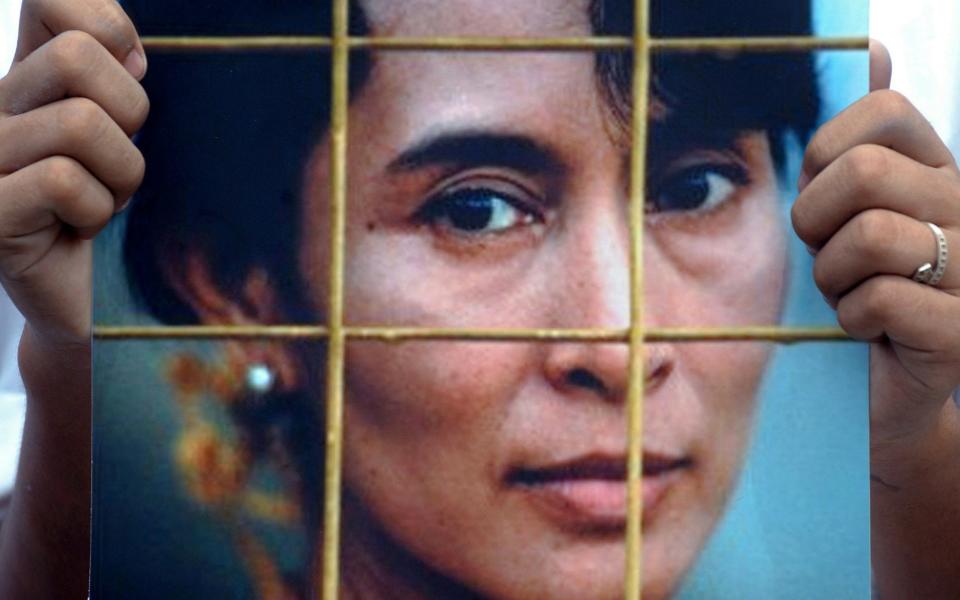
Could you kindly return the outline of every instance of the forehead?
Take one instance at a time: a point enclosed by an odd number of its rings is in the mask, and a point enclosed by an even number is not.
[[[528,129],[538,126],[547,132],[558,118],[569,126],[589,123],[596,126],[597,107],[594,54],[587,52],[468,52],[446,51],[374,52],[372,76],[353,105],[357,121],[375,122],[377,137],[383,139],[388,132],[407,142],[423,129],[512,127],[510,123],[524,122]],[[372,34],[386,36],[566,36],[590,34],[590,0],[365,0],[361,2]]]
[[[590,34],[589,0],[362,0],[362,5],[373,33],[377,35],[426,36],[538,36],[581,35]]]

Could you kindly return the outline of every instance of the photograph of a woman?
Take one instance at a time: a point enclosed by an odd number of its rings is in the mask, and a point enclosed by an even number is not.
[[[629,52],[381,52],[353,53],[349,115],[345,307],[347,324],[468,328],[624,328],[629,326],[628,206],[632,59]],[[356,342],[347,347],[341,590],[344,598],[619,598],[623,594],[628,347],[623,343]],[[152,101],[152,116],[137,140],[150,168],[124,223],[99,240],[98,279],[106,289],[131,288],[131,302],[101,297],[97,322],[125,322],[135,310],[167,324],[241,325],[325,322],[329,258],[329,59],[321,52],[153,55],[145,85]],[[785,176],[823,116],[815,56],[796,52],[733,55],[662,53],[653,58],[645,238],[646,316],[650,328],[781,324],[791,274]],[[240,509],[232,503],[257,476],[255,463],[273,464],[299,530],[297,569],[257,559],[248,537],[231,539],[250,578],[249,597],[308,598],[317,587],[322,534],[323,344],[231,341],[212,351],[155,356],[151,368],[168,374],[180,398],[219,394],[232,445],[229,453],[211,442],[217,436],[201,425],[155,451],[162,461],[179,460],[189,493],[221,518]],[[643,597],[656,600],[677,595],[730,505],[751,443],[762,383],[775,347],[769,343],[650,343],[644,353]],[[365,0],[350,4],[354,35],[565,37],[632,34],[633,1],[519,2]],[[330,10],[323,2],[248,2],[125,2],[142,35],[324,33]],[[652,31],[657,36],[800,36],[812,33],[811,7],[803,1],[653,2]],[[118,502],[109,452],[95,456],[95,555],[94,588],[109,597],[148,593],[135,577],[113,577],[128,561],[110,541],[124,526],[106,516]],[[95,387],[100,427],[109,432],[111,387],[135,368],[121,363],[118,347],[104,343]],[[867,490],[865,437],[862,476],[848,478],[849,490]],[[866,415],[866,365],[861,361],[861,410]]]

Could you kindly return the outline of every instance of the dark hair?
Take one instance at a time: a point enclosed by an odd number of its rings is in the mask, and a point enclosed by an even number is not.
[[[296,269],[300,191],[306,158],[324,134],[329,116],[329,57],[325,51],[314,51],[232,54],[153,54],[145,84],[153,102],[151,117],[137,141],[149,161],[146,178],[130,211],[124,247],[125,266],[139,301],[161,321],[183,324],[197,323],[197,316],[168,283],[170,273],[176,273],[188,249],[203,251],[220,286],[229,293],[238,291],[251,268],[258,266],[268,272],[289,317],[307,323],[318,318],[305,308]],[[654,56],[653,94],[684,118],[683,125],[703,131],[756,129],[769,131],[776,159],[782,159],[782,136],[791,129],[804,138],[818,121],[819,100],[812,56],[804,53],[719,56],[660,52]],[[279,34],[326,35],[330,30],[330,3],[305,0],[166,0],[128,0],[125,5],[143,35],[234,35]],[[654,36],[753,36],[809,34],[811,27],[810,4],[793,0],[683,0],[653,0],[651,31]],[[625,124],[629,119],[631,58],[630,52],[602,52],[597,55],[597,80],[615,112]],[[597,35],[631,35],[633,20],[633,0],[593,0],[589,11]],[[351,87],[354,92],[363,87],[372,66],[368,54],[357,52],[351,60]],[[363,36],[368,30],[361,5],[352,1],[351,33]],[[652,127],[650,148],[656,153],[661,129]]]

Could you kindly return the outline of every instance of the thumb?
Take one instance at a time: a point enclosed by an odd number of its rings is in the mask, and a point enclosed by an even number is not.
[[[890,85],[892,73],[892,63],[889,52],[885,46],[877,40],[871,39],[869,44],[870,64],[870,91],[872,92],[877,90],[888,89]]]

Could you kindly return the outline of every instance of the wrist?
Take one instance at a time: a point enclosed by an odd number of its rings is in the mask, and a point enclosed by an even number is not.
[[[28,322],[24,327],[18,350],[18,362],[24,384],[28,392],[34,387],[42,388],[68,377],[84,377],[88,380],[91,368],[91,342],[90,338],[80,339],[67,339],[41,333]]]
[[[904,435],[880,438],[872,433],[871,448],[871,477],[875,491],[878,487],[896,491],[906,489],[922,489],[932,485],[938,487],[947,480],[960,477],[960,411],[950,397],[944,402],[941,408],[925,426]]]
[[[48,439],[55,447],[84,448],[89,446],[91,414],[91,343],[72,342],[41,336],[27,323],[22,336],[18,353],[18,359],[27,399],[26,420],[36,435]]]

